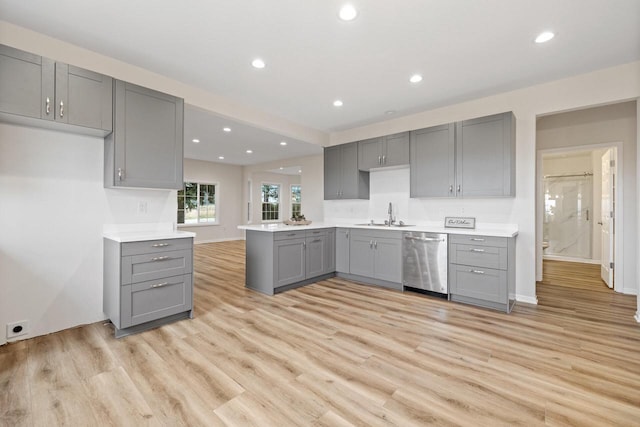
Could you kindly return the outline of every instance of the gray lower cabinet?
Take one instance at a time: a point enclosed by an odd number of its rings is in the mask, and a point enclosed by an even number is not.
[[[335,251],[335,271],[339,273],[350,273],[350,228],[337,228],[336,232]]]
[[[335,270],[335,251],[332,247],[332,229],[318,229],[314,230],[285,231],[272,233],[268,232],[246,230],[246,287],[269,295],[312,282],[317,279],[333,275]]]
[[[152,328],[174,320],[192,317],[193,301],[193,238],[185,238],[121,243],[110,239],[104,238],[104,249],[103,311],[115,326],[115,337],[120,337]]]
[[[356,142],[330,147],[324,148],[324,200],[347,199],[369,199],[369,173],[358,170],[358,146]]]
[[[510,312],[515,302],[515,238],[482,236],[474,235],[449,235],[449,283],[451,300]]]
[[[410,164],[410,132],[403,132],[401,133],[360,141],[358,143],[358,168],[363,171],[368,171],[375,168],[404,165]]]
[[[0,44],[0,112],[5,120],[45,127],[66,126],[65,129],[81,133],[103,136],[112,131],[113,91],[111,77],[36,55]]]
[[[351,229],[349,243],[349,275],[354,276],[359,276],[363,278],[374,279],[373,284],[394,287],[400,286],[402,279],[402,237],[401,232],[372,230]]]
[[[418,130],[411,132],[411,152],[410,191],[411,197],[460,197],[464,198],[483,197],[513,197],[515,193],[515,119],[512,112],[500,114]]]
[[[122,81],[116,80],[114,84],[114,131],[105,138],[105,164],[104,187],[128,187],[174,189],[183,189],[183,129],[184,101],[180,98]]]

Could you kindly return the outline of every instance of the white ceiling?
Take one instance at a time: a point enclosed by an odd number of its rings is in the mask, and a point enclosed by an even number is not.
[[[353,22],[342,22],[336,17],[342,0],[152,1],[0,0],[0,18],[6,21],[139,66],[314,129],[334,132],[386,119],[385,111],[394,110],[394,117],[603,68],[640,59],[640,0],[350,0],[360,12]],[[542,46],[532,42],[535,36],[543,30],[553,30],[557,37]],[[267,67],[259,71],[249,65],[256,56],[265,60]],[[407,81],[412,73],[421,73],[425,79],[414,86]],[[345,104],[337,109],[331,103],[339,97]]]

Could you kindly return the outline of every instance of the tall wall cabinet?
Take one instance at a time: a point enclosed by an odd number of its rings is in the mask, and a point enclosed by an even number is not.
[[[417,130],[411,132],[411,197],[468,197],[513,197],[515,193],[515,119],[512,112],[500,114]]]

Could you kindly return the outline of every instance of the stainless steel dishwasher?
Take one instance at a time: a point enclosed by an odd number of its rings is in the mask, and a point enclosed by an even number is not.
[[[448,296],[448,238],[447,234],[417,232],[404,232],[402,245],[403,251],[403,287],[422,291],[440,294],[444,297]]]

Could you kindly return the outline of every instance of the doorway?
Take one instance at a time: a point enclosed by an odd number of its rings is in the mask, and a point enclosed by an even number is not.
[[[620,189],[617,181],[619,160],[621,149],[618,145],[603,145],[544,150],[540,150],[540,203],[542,207],[542,243],[543,269],[558,262],[574,263],[574,267],[583,265],[582,271],[596,271],[593,279],[604,282],[608,287],[620,292],[619,288],[615,287],[616,235],[617,202]]]

